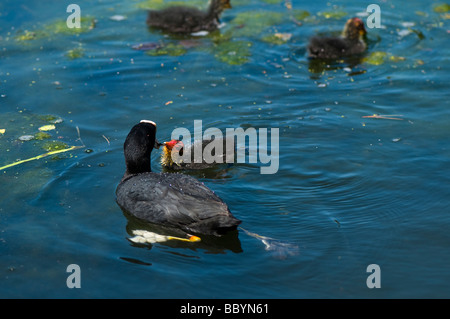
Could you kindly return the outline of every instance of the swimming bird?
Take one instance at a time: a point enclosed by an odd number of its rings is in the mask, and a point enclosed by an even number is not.
[[[184,34],[195,33],[201,31],[213,31],[217,29],[220,24],[220,16],[225,9],[231,8],[230,0],[211,0],[208,10],[204,11],[191,7],[178,5],[159,10],[150,10],[148,14],[147,23],[149,27],[157,28],[172,33],[179,33]]]
[[[177,173],[156,173],[151,171],[151,155],[152,149],[159,146],[156,140],[156,125],[153,121],[143,120],[131,129],[124,143],[124,151],[126,167],[125,173],[116,190],[116,201],[123,210],[136,217],[147,222],[181,229],[188,232],[220,236],[231,230],[235,230],[241,221],[234,217],[225,203],[213,191],[193,177]]]
[[[308,53],[310,58],[329,59],[335,59],[357,55],[362,53],[366,50],[367,46],[365,42],[366,32],[363,21],[356,17],[355,17],[348,20],[345,25],[342,35],[339,37],[313,37],[310,41],[308,47]]]
[[[226,157],[227,151],[234,153],[235,148],[234,147],[229,150],[227,150],[226,139],[218,138],[216,141],[215,139],[209,140],[203,140],[200,142],[196,142],[187,146],[181,140],[173,140],[163,143],[161,158],[161,165],[166,168],[173,170],[198,170],[210,168],[222,163],[227,163],[227,159]],[[195,155],[195,150],[197,143],[201,143],[201,159],[196,160]],[[221,150],[217,149],[216,146],[221,146]],[[220,144],[221,145],[217,145],[216,142]]]

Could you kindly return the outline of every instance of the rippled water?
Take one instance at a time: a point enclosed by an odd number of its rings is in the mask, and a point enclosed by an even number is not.
[[[356,1],[293,1],[290,11],[284,1],[232,1],[233,9],[224,12],[221,33],[231,38],[221,43],[217,34],[190,40],[173,38],[145,28],[147,1],[77,1],[92,27],[81,34],[56,33],[55,21],[65,22],[67,4],[56,1],[7,1],[0,3],[0,131],[0,166],[43,154],[50,141],[65,143],[60,147],[85,146],[4,169],[0,176],[0,296],[35,298],[348,298],[449,297],[449,238],[450,213],[448,56],[448,13],[435,12],[438,1],[381,2],[382,29],[369,29],[369,53],[382,52],[384,59],[334,65],[311,65],[305,54],[307,39],[315,34],[339,32],[348,17],[363,14],[367,8]],[[184,127],[193,132],[195,120],[202,120],[203,128],[279,128],[279,171],[272,175],[260,175],[260,164],[245,163],[194,174],[226,201],[234,215],[243,221],[241,230],[221,239],[204,238],[200,243],[159,243],[141,246],[130,242],[133,229],[150,228],[124,215],[115,202],[114,191],[124,172],[123,142],[130,128],[143,118],[157,121],[159,140],[168,140],[174,128]],[[152,56],[132,47],[150,43],[181,45],[185,54]],[[81,289],[69,289],[66,284],[68,264],[81,266]],[[379,264],[381,271],[381,288],[368,289],[366,282],[369,264]],[[54,124],[50,139],[22,141],[18,138],[37,133],[40,126]],[[306,10],[310,15],[300,26],[289,19],[294,10]],[[289,40],[281,44],[267,43],[263,38],[277,33],[289,34]],[[161,171],[158,151],[152,153],[152,170]],[[247,17],[259,16],[267,23],[262,25]],[[110,20],[113,15],[125,16],[123,21]],[[372,118],[375,113],[388,118]]]

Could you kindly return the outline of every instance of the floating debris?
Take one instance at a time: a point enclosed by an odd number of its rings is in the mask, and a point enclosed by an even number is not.
[[[42,147],[43,149],[49,152],[59,151],[64,149],[68,149],[68,145],[66,143],[59,141],[51,141],[43,144]]]
[[[179,44],[185,48],[187,49],[196,47],[200,46],[202,42],[199,41],[194,39],[184,39],[182,40],[181,40],[177,43]]]
[[[391,55],[389,58],[390,61],[394,62],[398,62],[405,61],[406,59],[406,58],[401,56],[397,56]]]
[[[27,30],[19,33],[15,38],[16,41],[21,42],[27,42],[51,37],[57,35],[76,35],[88,32],[95,28],[96,24],[96,19],[92,17],[88,16],[80,17],[80,28],[67,28],[67,20],[58,20],[54,22],[46,24],[42,29],[32,30],[33,31]]]
[[[127,17],[122,15],[114,15],[108,18],[111,20],[116,21],[122,21],[127,19]]]
[[[28,41],[33,40],[39,35],[35,32],[33,32],[31,31],[26,30],[22,33],[24,34],[17,35],[15,39],[20,42],[21,41]]]
[[[380,65],[384,63],[388,60],[392,62],[401,62],[406,60],[406,58],[401,56],[397,56],[381,51],[377,51],[373,52],[368,56],[363,59],[363,62],[374,65]]]
[[[292,12],[293,17],[297,20],[300,21],[305,19],[310,16],[310,13],[307,11],[306,10],[294,9]]]
[[[75,59],[80,58],[84,56],[84,49],[80,48],[76,48],[74,49],[68,50],[66,54],[67,57],[72,60]]]
[[[56,129],[55,125],[51,124],[50,125],[46,125],[39,127],[39,131],[48,131]]]
[[[200,31],[192,33],[191,32],[191,36],[194,36],[199,37],[208,35],[210,33],[207,31]]]
[[[434,7],[434,12],[439,13],[446,13],[450,11],[450,4],[444,3],[446,4],[441,4]]]
[[[38,140],[42,140],[47,139],[51,137],[51,135],[45,132],[39,132],[34,135],[34,139]]]
[[[366,116],[362,116],[362,118],[369,118],[382,119],[399,120],[403,120],[402,118],[398,118],[404,116],[402,115],[384,115],[374,114],[372,115]]]
[[[334,219],[332,220],[337,224],[338,228],[341,226],[340,222],[338,220]]]
[[[80,28],[67,28],[67,20],[59,20],[45,26],[44,31],[50,34],[57,34],[74,35],[88,32],[95,28],[97,22],[96,19],[90,16],[82,16],[80,19]]]
[[[44,154],[39,155],[35,157],[23,160],[18,161],[4,166],[0,167],[0,170],[4,170],[4,169],[8,168],[21,164],[34,160],[41,159],[41,158],[56,154],[60,153],[65,152],[79,148],[83,147],[85,146],[73,146],[68,148],[54,151],[51,151]]]
[[[422,32],[422,31],[414,29],[409,28],[408,30],[409,30],[417,35],[420,40],[421,40],[425,39],[425,35]]]
[[[413,22],[402,22],[401,25],[406,28],[410,28],[414,26],[416,24]]]
[[[252,47],[252,42],[242,41],[225,41],[227,42],[222,42],[218,44],[213,48],[214,52],[215,58],[220,61],[232,65],[241,65],[249,61],[249,57],[251,56],[250,49],[251,45]]]
[[[235,18],[230,23],[239,27],[232,31],[234,36],[258,36],[267,28],[279,24],[283,21],[283,14],[279,12],[275,12],[263,10],[258,10],[254,11],[250,11],[238,13]]]
[[[141,51],[145,51],[157,49],[162,47],[163,46],[159,43],[155,42],[149,42],[147,43],[142,43],[132,46],[132,49]]]
[[[374,65],[380,65],[384,63],[388,53],[380,51],[374,51],[376,52],[372,52],[369,56],[364,58],[363,61],[363,62]]]
[[[424,65],[425,63],[424,61],[420,59],[416,59],[414,65],[414,67],[416,67],[420,65]]]
[[[63,123],[63,119],[61,117],[53,115],[41,115],[43,116],[38,116],[39,119],[46,122],[53,124]]]
[[[349,14],[347,12],[336,10],[332,10],[334,11],[327,11],[319,12],[318,14],[319,16],[323,16],[326,19],[340,19],[345,17]]]
[[[274,33],[276,34],[268,35],[262,38],[263,41],[268,43],[275,44],[279,45],[284,44],[290,40],[292,36],[292,34],[290,33]]]
[[[179,44],[169,43],[169,44],[159,47],[155,49],[149,50],[145,52],[147,55],[154,56],[168,55],[171,56],[179,56],[184,55],[187,51],[183,46]]]
[[[415,14],[423,17],[428,17],[428,13],[421,11],[415,11]]]
[[[137,4],[137,7],[141,9],[152,10],[157,10],[166,8],[170,6],[180,5],[194,7],[201,9],[206,7],[206,2],[201,0],[190,0],[189,3],[184,1],[170,1],[166,2],[165,0],[146,0]]]
[[[63,122],[63,119],[61,118],[55,118],[55,119],[50,121],[51,123],[58,124]]]
[[[397,32],[398,36],[400,36],[402,38],[412,33],[412,31],[408,29],[403,29]]]
[[[18,138],[18,139],[22,141],[29,141],[33,139],[34,139],[34,135],[23,135]]]
[[[0,134],[4,134],[6,131],[6,129],[0,129]]]
[[[0,134],[1,149],[11,152],[11,156],[5,156],[4,160],[8,158],[12,159],[26,158],[28,154],[38,154],[42,153],[42,147],[46,150],[45,154],[38,155],[24,160],[15,160],[9,164],[0,167],[1,170],[34,160],[80,148],[85,146],[81,139],[78,127],[76,127],[78,134],[78,139],[83,145],[70,147],[65,143],[61,142],[62,137],[58,136],[58,141],[50,141],[51,136],[50,132],[56,128],[54,124],[63,122],[62,118],[58,116],[49,114],[45,115],[34,114],[24,109],[20,109],[17,114],[9,113],[4,117],[0,117],[0,122],[5,123],[4,130],[8,132],[8,140],[3,139]],[[24,132],[24,127],[33,128],[34,132]],[[59,156],[53,156],[53,159],[59,159]],[[13,150],[17,150],[17,154],[13,154]],[[20,147],[13,146],[20,144]],[[6,142],[11,145],[5,145]],[[8,119],[8,121],[2,120],[3,119]]]

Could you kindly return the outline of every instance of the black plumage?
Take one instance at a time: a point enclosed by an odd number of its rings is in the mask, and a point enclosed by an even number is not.
[[[149,27],[157,28],[172,33],[182,33],[187,34],[202,31],[213,31],[217,29],[220,24],[220,16],[224,9],[231,8],[230,0],[212,0],[206,12],[199,9],[187,6],[173,6],[159,10],[150,10],[148,14],[147,23]]]
[[[367,46],[365,42],[366,31],[362,20],[358,18],[353,18],[348,20],[344,28],[343,35],[340,37],[313,37],[310,41],[308,47],[308,54],[310,58],[327,59],[336,59],[354,56],[362,53],[366,50]]]
[[[149,121],[145,121],[134,126],[128,135],[124,145],[125,158],[127,170],[116,190],[116,200],[120,207],[132,215],[147,222],[181,229],[188,232],[220,236],[228,231],[236,229],[241,222],[231,214],[227,205],[210,189],[194,178],[185,174],[159,173],[151,172],[150,163],[150,154],[155,144],[156,126]]]

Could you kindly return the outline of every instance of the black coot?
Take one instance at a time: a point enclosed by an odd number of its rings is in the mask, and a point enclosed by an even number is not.
[[[230,0],[212,0],[209,7],[205,12],[192,7],[184,6],[173,6],[160,10],[151,10],[148,15],[147,24],[150,27],[158,28],[173,33],[188,33],[186,34],[202,31],[213,31],[217,29],[220,24],[219,18],[223,10],[226,9],[231,8]]]
[[[126,171],[116,190],[116,199],[118,204],[122,209],[140,219],[156,224],[179,228],[189,232],[220,236],[228,231],[236,229],[241,222],[231,214],[226,204],[211,190],[193,177],[176,173],[157,173],[151,172],[151,166],[150,157],[152,149],[156,146],[156,124],[151,121],[143,120],[132,128],[127,137],[124,144],[124,150],[126,166]]]
[[[310,41],[308,47],[308,53],[310,58],[327,59],[337,59],[357,55],[362,53],[366,50],[367,46],[365,42],[366,31],[362,20],[356,17],[348,20],[345,25],[343,33],[341,37],[313,37]]]

